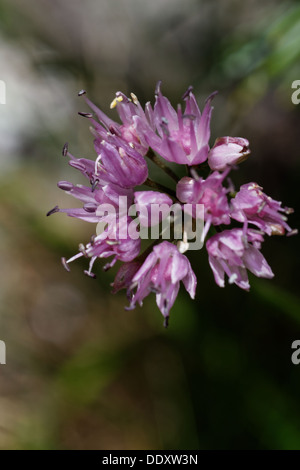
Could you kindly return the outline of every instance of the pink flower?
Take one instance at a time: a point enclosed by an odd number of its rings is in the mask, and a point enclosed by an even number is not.
[[[242,289],[249,290],[250,286],[248,280],[247,269],[257,276],[271,279],[274,275],[269,265],[259,250],[260,250],[263,237],[260,232],[250,229],[246,232],[242,229],[232,229],[226,230],[213,236],[207,241],[206,246],[209,256],[209,263],[214,275],[215,281],[220,287],[224,287],[224,274],[226,273],[229,279],[230,284],[234,283]]]
[[[144,299],[151,292],[156,293],[156,301],[159,308],[165,318],[165,326],[168,325],[169,312],[174,303],[178,293],[180,281],[182,281],[191,298],[194,298],[197,282],[196,277],[187,258],[179,252],[176,246],[166,240],[158,245],[154,246],[152,251],[148,256],[141,267],[133,277],[130,289],[132,294],[132,298],[129,309],[135,308],[136,304],[142,305]]]
[[[99,223],[102,217],[97,212],[100,205],[109,205],[116,210],[114,213],[118,210],[120,197],[126,197],[128,206],[130,205],[133,199],[133,191],[130,189],[122,188],[114,184],[110,184],[106,185],[101,188],[93,190],[93,188],[82,185],[74,185],[67,181],[60,181],[57,186],[80,201],[84,203],[82,208],[67,208],[61,209],[57,206],[46,214],[50,215],[56,212],[66,213],[68,216],[78,218],[91,223]]]
[[[205,180],[199,177],[195,178],[185,177],[178,181],[176,193],[179,200],[185,203],[192,204],[191,216],[196,217],[196,204],[203,204],[204,208],[204,219],[205,223],[202,238],[203,243],[211,226],[223,224],[227,225],[230,223],[229,206],[227,198],[228,191],[222,184],[226,176],[227,172],[222,173],[214,172]]]
[[[134,200],[136,207],[136,209],[139,213],[139,221],[142,226],[147,227],[157,224],[162,220],[163,216],[163,212],[159,212],[159,218],[157,213],[154,209],[160,206],[161,208],[168,209],[173,203],[171,198],[167,195],[163,193],[156,191],[139,191],[134,193]]]
[[[210,122],[212,109],[211,102],[216,93],[212,93],[207,99],[202,115],[201,114],[191,87],[187,91],[182,98],[186,101],[184,114],[180,106],[178,106],[177,111],[173,108],[167,98],[162,95],[159,81],[156,91],[156,101],[154,106],[153,121],[158,133],[158,137],[154,132],[150,132],[146,135],[146,139],[150,146],[162,156],[165,160],[181,164],[194,165],[204,162],[207,158],[209,149],[210,129]]]
[[[114,281],[111,285],[113,288],[112,293],[116,294],[119,290],[123,289],[127,289],[128,293],[128,299],[130,293],[129,288],[132,283],[132,280],[134,276],[141,266],[143,262],[135,260],[133,261],[124,263],[120,268],[117,273],[115,277]]]
[[[100,141],[105,140],[110,142],[112,136],[116,135],[133,148],[141,155],[145,155],[149,147],[145,138],[145,132],[149,131],[151,119],[147,110],[148,106],[146,104],[146,113],[143,109],[135,95],[131,92],[131,98],[129,98],[121,92],[117,92],[115,97],[110,106],[111,109],[116,108],[122,123],[121,125],[111,119],[91,101],[85,95],[86,91],[82,90],[78,95],[83,96],[89,107],[94,111],[95,115],[99,122],[96,121],[93,114],[85,113],[79,113],[90,120],[93,125],[94,129],[93,133]]]
[[[229,136],[216,139],[215,144],[209,152],[208,157],[208,163],[211,169],[220,171],[225,169],[227,165],[232,165],[240,163],[246,159],[250,153],[248,140],[238,137],[227,137]]]
[[[289,214],[293,212],[293,209],[282,207],[280,202],[273,199],[262,192],[262,188],[257,183],[249,183],[242,186],[239,191],[231,202],[231,217],[236,220],[243,223],[246,221],[255,225],[261,230],[269,235],[283,235],[286,231],[290,233],[295,233],[286,222],[287,218],[284,214]]]
[[[111,256],[114,256],[113,260],[104,266],[104,270],[110,269],[116,262],[118,260],[125,262],[129,262],[136,258],[140,252],[141,242],[140,238],[134,239],[130,236],[128,229],[130,225],[133,221],[130,217],[124,216],[118,219],[107,219],[108,223],[107,227],[101,234],[92,237],[91,242],[85,246],[81,244],[79,253],[68,260],[62,259],[64,267],[69,271],[68,264],[78,258],[83,256],[89,258],[91,258],[88,270],[84,271],[85,274],[91,277],[96,277],[92,272],[93,265],[97,258],[107,258]],[[124,225],[126,228],[126,233],[124,237]]]
[[[195,295],[197,280],[185,252],[200,249],[213,226],[218,233],[210,237],[206,244],[210,263],[217,285],[225,287],[225,273],[230,281],[246,291],[250,288],[247,270],[259,277],[273,278],[272,270],[260,251],[265,234],[292,234],[297,232],[289,227],[286,215],[292,211],[266,195],[256,183],[244,184],[229,202],[234,192],[233,185],[228,178],[227,188],[224,182],[233,166],[242,161],[249,155],[249,141],[240,137],[222,137],[217,139],[213,147],[209,148],[211,111],[211,102],[216,92],[210,95],[201,114],[191,86],[184,95],[185,107],[184,112],[179,104],[176,111],[161,91],[159,82],[157,86],[154,108],[148,102],[143,109],[134,93],[129,97],[118,91],[110,107],[117,110],[121,123],[115,122],[87,98],[84,91],[80,92],[91,109],[92,113],[79,113],[91,121],[96,155],[95,159],[77,158],[69,152],[67,143],[63,148],[63,156],[68,157],[70,166],[78,170],[89,182],[85,185],[60,180],[58,187],[78,200],[81,207],[61,209],[56,205],[47,215],[62,212],[85,221],[98,224],[96,233],[86,245],[80,244],[78,253],[68,260],[61,259],[67,271],[71,262],[81,257],[89,258],[89,269],[84,271],[89,277],[96,277],[92,270],[96,259],[111,258],[103,269],[108,270],[118,261],[122,263],[112,285],[114,294],[124,288],[130,301],[129,310],[135,308],[136,304],[142,305],[144,299],[151,292],[155,293],[157,305],[164,317],[167,327],[170,312],[178,293],[181,280],[192,299]],[[172,182],[159,176],[158,182],[148,178],[147,161],[151,159]],[[173,169],[167,166],[166,161],[189,166],[188,175],[179,180]],[[141,239],[147,238],[155,241],[140,255]],[[224,230],[232,222],[236,225],[242,223],[243,227]],[[250,223],[260,230],[249,228]],[[152,189],[146,192],[144,186]],[[157,177],[154,170],[152,177]]]
[[[93,174],[93,178],[106,183],[113,183],[125,188],[130,188],[144,183],[148,176],[148,168],[145,159],[134,149],[119,139],[115,138],[113,144],[105,141],[95,141],[95,147],[98,154],[98,157],[95,163],[95,170]]]

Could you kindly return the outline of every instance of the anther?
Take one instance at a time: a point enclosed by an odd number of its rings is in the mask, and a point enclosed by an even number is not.
[[[184,119],[188,119],[192,121],[196,119],[196,116],[192,114],[185,114],[181,117]]]
[[[290,236],[297,235],[298,233],[298,229],[294,229],[292,230],[288,232],[287,233],[288,238]]]
[[[212,100],[218,93],[218,91],[215,91],[211,93],[205,101],[205,103],[206,103]]]
[[[258,214],[263,210],[267,203],[266,201],[263,201],[257,211],[257,215]]]
[[[82,95],[86,94],[86,91],[83,89],[78,92],[78,96],[82,96]]]
[[[132,101],[136,106],[139,102],[137,97],[134,93],[130,93],[131,99],[132,97]]]
[[[111,263],[108,263],[103,266],[103,271],[106,272],[110,269],[111,269],[112,265],[111,267]]]
[[[46,216],[48,217],[49,216],[57,212],[59,212],[59,208],[60,207],[56,206],[54,208],[47,212]]]
[[[189,97],[190,93],[193,91],[193,87],[191,86],[190,85],[184,94],[183,93],[182,100],[184,100]]]
[[[84,204],[83,208],[86,212],[91,213],[95,212],[97,208],[97,205],[93,203],[87,203],[85,204]]]
[[[91,278],[96,279],[96,274],[93,273],[88,271],[89,270],[84,270],[84,274]]]
[[[63,147],[62,152],[62,156],[65,156],[63,157],[67,156],[68,150],[68,142],[66,142]]]
[[[57,183],[58,188],[66,191],[69,191],[73,189],[73,184],[67,181],[61,181]]]
[[[96,179],[91,182],[92,187],[91,190],[93,192],[94,192],[96,188],[99,183],[99,179],[96,178]]]
[[[78,112],[78,116],[79,115],[86,118],[91,118],[94,116],[90,113],[82,112]]]
[[[85,165],[76,160],[71,160],[70,162],[69,160],[69,165],[83,172],[87,171],[86,170],[85,166],[83,166]]]
[[[88,257],[85,246],[83,245],[85,244],[80,243],[79,246],[79,250],[83,255],[84,257],[88,258]]]
[[[68,265],[65,257],[62,257],[61,260],[63,266],[69,273],[70,271],[70,269]]]
[[[118,96],[111,102],[110,107],[110,109],[114,109],[117,105],[119,103],[123,101],[123,96]]]
[[[284,211],[287,215],[292,214],[294,213],[294,209],[292,208],[286,207],[285,206]]]
[[[162,83],[161,79],[160,81],[158,81],[156,86],[155,93],[156,97],[160,92],[160,88]]]

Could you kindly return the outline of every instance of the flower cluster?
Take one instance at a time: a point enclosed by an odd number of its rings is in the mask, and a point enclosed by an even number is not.
[[[112,285],[114,293],[126,288],[129,304],[128,309],[132,309],[152,292],[156,295],[156,302],[165,319],[164,324],[168,325],[169,313],[178,293],[181,280],[191,298],[195,297],[197,280],[185,252],[189,249],[188,229],[183,225],[180,237],[171,236],[165,241],[162,233],[142,254],[139,232],[142,226],[150,227],[152,223],[149,218],[151,206],[162,204],[169,207],[174,203],[185,209],[185,205],[189,205],[189,213],[192,218],[197,219],[197,205],[203,205],[201,241],[206,241],[209,262],[216,282],[220,287],[225,287],[224,274],[228,276],[229,283],[234,283],[242,289],[250,290],[247,269],[258,277],[273,278],[273,272],[260,250],[266,235],[290,235],[296,232],[287,223],[286,215],[293,211],[266,195],[257,183],[244,184],[236,193],[228,176],[229,172],[249,156],[249,141],[240,137],[220,137],[210,146],[210,123],[212,111],[212,101],[217,92],[209,95],[201,114],[191,87],[183,94],[184,110],[180,104],[175,110],[163,94],[159,82],[155,92],[155,103],[153,108],[149,102],[143,108],[133,93],[128,97],[118,91],[110,106],[117,110],[121,123],[114,122],[88,99],[84,90],[79,93],[85,100],[91,111],[79,113],[90,121],[94,139],[95,159],[77,158],[70,153],[67,144],[63,147],[63,156],[69,158],[69,165],[80,171],[87,180],[86,186],[61,180],[57,186],[83,203],[80,208],[61,209],[57,206],[47,213],[60,212],[98,225],[97,232],[87,245],[80,244],[78,253],[68,260],[63,258],[63,265],[68,271],[70,262],[80,257],[90,258],[89,267],[84,273],[94,278],[93,263],[99,258],[112,258],[103,268],[108,270],[118,261],[122,262]],[[162,185],[149,178],[147,161],[152,160],[172,180],[173,188]],[[138,224],[133,220],[130,209],[132,203],[143,213]],[[175,165],[185,165],[188,176],[178,179]],[[146,191],[136,187],[142,185],[147,186],[151,189]],[[175,222],[170,215],[168,221]]]

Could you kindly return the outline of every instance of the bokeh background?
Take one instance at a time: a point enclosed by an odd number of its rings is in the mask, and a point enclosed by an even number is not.
[[[60,264],[60,257],[75,254],[79,242],[88,241],[95,227],[59,214],[46,218],[45,213],[54,206],[69,207],[76,204],[56,187],[56,181],[65,179],[80,183],[80,175],[61,157],[61,148],[67,140],[74,155],[93,156],[93,149],[87,121],[76,114],[87,109],[77,93],[82,87],[104,111],[116,117],[108,108],[116,90],[134,92],[142,103],[153,99],[156,80],[163,80],[163,90],[175,105],[187,87],[192,84],[201,107],[208,94],[217,89],[212,122],[212,139],[224,135],[239,135],[250,139],[252,155],[233,176],[236,185],[255,180],[261,184],[267,193],[297,210],[290,220],[292,227],[299,227],[300,127],[300,107],[291,103],[292,81],[300,79],[300,7],[297,1],[227,0],[84,0],[0,0],[0,79],[6,82],[6,105],[0,105],[0,199],[0,337],[7,345],[7,365],[0,365],[0,448],[8,449],[300,449],[300,367],[291,363],[291,343],[300,336],[299,275],[299,237],[267,239],[263,251],[276,275],[273,282],[252,278],[252,292],[246,293],[234,286],[218,289],[209,268],[205,250],[191,254],[190,258],[199,280],[196,302],[182,291],[173,309],[169,330],[165,330],[153,298],[148,298],[143,308],[128,312],[123,311],[127,301],[123,292],[112,297],[109,287],[115,271],[103,273],[99,262],[96,281],[83,275],[84,260],[73,264],[71,273],[67,273]]]

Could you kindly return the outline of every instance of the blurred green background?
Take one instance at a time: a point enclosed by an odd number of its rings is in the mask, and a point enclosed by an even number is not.
[[[82,88],[107,113],[116,90],[135,93],[142,103],[153,99],[156,80],[163,80],[163,92],[176,104],[187,87],[192,84],[201,108],[207,95],[217,89],[212,122],[212,139],[225,134],[249,138],[252,154],[233,176],[236,185],[256,180],[272,197],[297,210],[290,219],[291,227],[299,227],[300,127],[300,107],[291,103],[292,81],[300,79],[300,2],[216,0],[85,0],[26,0],[0,0],[0,79],[6,82],[6,105],[0,105],[0,195],[1,199],[0,254],[0,337],[7,345],[7,365],[0,365],[0,449],[300,449],[300,367],[291,363],[291,343],[300,336],[299,277],[299,237],[267,239],[263,251],[275,273],[273,282],[253,278],[251,293],[245,293],[233,285],[221,290],[215,285],[205,250],[191,253],[190,258],[198,277],[197,299],[193,302],[183,290],[171,312],[170,328],[165,331],[154,298],[148,298],[143,308],[124,312],[127,301],[123,292],[112,297],[109,287],[115,272],[103,273],[99,262],[96,281],[83,275],[84,261],[73,263],[71,274],[62,269],[59,257],[75,254],[79,242],[87,242],[95,226],[58,214],[46,219],[45,213],[56,204],[66,208],[77,204],[56,187],[57,180],[65,179],[80,183],[80,176],[61,156],[62,145],[67,140],[74,155],[93,156],[92,140],[87,121],[76,114],[87,109],[76,93]]]

